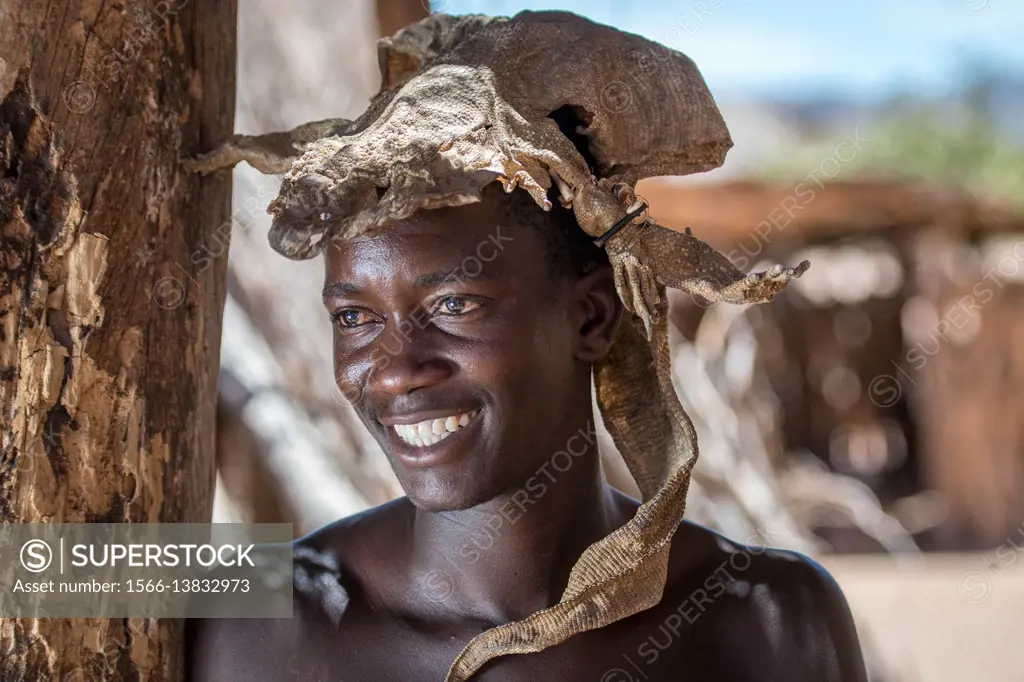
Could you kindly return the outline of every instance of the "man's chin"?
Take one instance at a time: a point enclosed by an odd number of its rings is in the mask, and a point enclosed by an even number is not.
[[[476,504],[460,502],[454,502],[450,500],[443,500],[425,499],[407,494],[408,498],[417,509],[421,511],[434,513],[451,512],[465,510],[474,506]]]
[[[424,494],[417,491],[406,491],[406,496],[412,504],[420,510],[433,513],[458,511],[472,508],[490,500],[496,496],[478,495],[456,495],[450,494],[436,495]]]
[[[447,512],[469,509],[484,503],[499,496],[501,491],[496,485],[492,491],[491,486],[483,487],[477,481],[468,486],[467,481],[454,481],[446,480],[442,477],[430,475],[430,472],[423,472],[409,477],[400,477],[400,482],[409,501],[420,510],[431,512]]]

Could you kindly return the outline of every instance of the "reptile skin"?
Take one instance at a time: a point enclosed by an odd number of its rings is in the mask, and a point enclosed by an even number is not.
[[[694,63],[685,55],[650,41],[565,12],[523,12],[512,18],[434,15],[378,43],[383,89],[356,121],[337,119],[310,123],[290,131],[261,136],[237,136],[214,151],[185,162],[196,172],[212,172],[245,160],[265,173],[286,173],[279,195],[267,209],[274,217],[269,237],[274,249],[293,259],[311,258],[322,251],[326,240],[367,234],[421,210],[479,201],[482,187],[497,180],[510,192],[521,187],[545,210],[553,182],[585,232],[597,239],[640,203],[632,188],[643,177],[703,172],[720,166],[733,143],[714,101]],[[644,502],[629,523],[589,547],[577,561],[560,602],[527,618],[488,630],[471,640],[452,664],[445,682],[466,681],[488,661],[500,656],[540,651],[581,632],[604,626],[658,604],[664,590],[670,540],[683,517],[691,471],[698,457],[696,433],[671,384],[665,286],[695,293],[712,302],[743,303],[769,301],[810,264],[745,275],[721,254],[690,234],[659,227],[642,212],[605,243],[619,295],[631,316],[621,327],[610,354],[595,367],[596,398],[604,421],[642,493]],[[573,113],[585,150],[578,148],[550,115],[559,110]]]

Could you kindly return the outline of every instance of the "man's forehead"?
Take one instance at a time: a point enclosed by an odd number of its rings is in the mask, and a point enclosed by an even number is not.
[[[475,212],[444,211],[445,215],[422,217],[418,214],[410,219],[395,221],[373,233],[349,239],[334,240],[324,252],[328,284],[344,280],[400,278],[420,286],[431,286],[455,280],[474,280],[508,276],[543,259],[543,242],[539,237],[506,220],[476,219]]]

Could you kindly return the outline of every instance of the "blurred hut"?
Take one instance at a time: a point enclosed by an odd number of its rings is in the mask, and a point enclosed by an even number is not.
[[[771,305],[749,307],[745,315],[756,339],[756,372],[765,378],[781,415],[781,442],[772,462],[781,471],[791,471],[787,484],[802,518],[840,551],[875,550],[882,536],[868,537],[854,520],[857,508],[837,509],[835,484],[848,490],[853,480],[863,483],[924,548],[947,550],[997,546],[1010,536],[1024,514],[1024,402],[1016,399],[1024,388],[1024,217],[1006,206],[981,200],[959,190],[885,182],[786,185],[751,182],[694,185],[662,178],[645,181],[640,190],[659,222],[678,229],[688,226],[746,270],[809,259],[813,267]],[[676,326],[692,340],[710,311],[690,297],[680,297],[672,311]],[[808,461],[847,477],[825,485]]]

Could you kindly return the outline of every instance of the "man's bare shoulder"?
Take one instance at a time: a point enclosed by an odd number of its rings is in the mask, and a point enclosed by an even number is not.
[[[690,584],[699,573],[725,575],[728,581],[743,581],[751,587],[761,586],[772,591],[787,591],[796,590],[812,593],[824,598],[842,594],[837,584],[825,568],[809,557],[796,551],[771,547],[763,541],[771,542],[784,536],[770,531],[753,535],[747,542],[739,542],[698,524],[684,520],[673,537],[670,564],[670,578]]]
[[[293,541],[293,576],[294,614],[288,619],[192,619],[187,622],[186,633],[187,665],[192,682],[227,679],[226,674],[235,675],[235,679],[247,679],[245,671],[272,671],[282,679],[289,679],[289,670],[308,670],[308,660],[289,662],[300,651],[308,627],[338,627],[353,598],[372,599],[388,579],[386,567],[390,562],[381,563],[380,558],[394,552],[401,543],[401,528],[407,516],[407,499],[401,498],[334,522]]]
[[[312,569],[319,565],[325,568],[335,567],[353,578],[369,578],[367,569],[371,567],[376,571],[380,569],[380,558],[393,556],[400,545],[413,513],[413,507],[407,498],[402,497],[331,523],[296,540],[294,544],[296,566]]]
[[[737,542],[696,524],[684,522],[674,537],[669,570],[669,582],[659,611],[671,611],[694,643],[703,643],[719,652],[721,661],[740,660],[761,673],[760,679],[860,681],[866,679],[853,620],[844,595],[835,580],[819,563],[801,553],[758,545],[759,538],[748,544]]]

